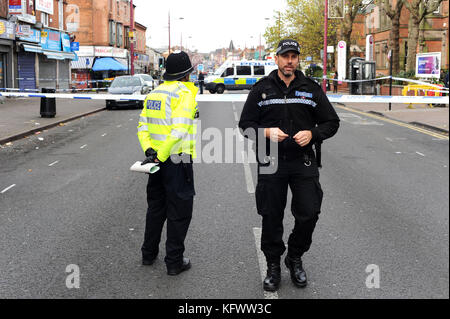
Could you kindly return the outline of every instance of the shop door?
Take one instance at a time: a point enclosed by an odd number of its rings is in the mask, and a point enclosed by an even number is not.
[[[31,89],[36,89],[35,68],[35,53],[25,52],[23,53],[18,53],[18,66],[19,86],[20,90]]]

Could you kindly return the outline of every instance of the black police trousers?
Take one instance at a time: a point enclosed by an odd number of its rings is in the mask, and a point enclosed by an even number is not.
[[[319,177],[317,167],[315,163],[310,167],[305,167],[302,161],[294,160],[296,161],[279,161],[277,171],[273,174],[258,174],[258,182],[256,190],[256,201],[258,213],[262,216],[262,227],[261,248],[266,258],[267,262],[279,263],[281,257],[285,251],[285,245],[283,241],[283,226],[284,212],[287,200],[288,185],[292,193],[291,211],[295,219],[295,224],[288,240],[288,255],[291,257],[300,257],[309,249],[312,242],[312,235],[319,217],[323,194],[319,181]],[[311,172],[317,171],[317,175],[313,174],[311,176]]]
[[[155,258],[158,254],[162,230],[166,219],[167,223],[166,255],[164,259],[167,267],[177,267],[181,266],[185,249],[184,242],[191,221],[193,208],[193,198],[195,194],[194,186],[192,160],[188,163],[174,163],[170,158],[165,162],[160,164],[160,170],[154,174],[150,174],[147,187],[147,196],[148,208],[146,218],[146,224],[144,238],[144,242],[141,249],[143,258],[150,260]]]

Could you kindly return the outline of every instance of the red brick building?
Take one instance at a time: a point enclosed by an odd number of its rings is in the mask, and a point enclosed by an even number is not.
[[[442,62],[442,69],[449,69],[448,25],[449,11],[449,1],[447,0],[441,3],[440,7],[421,24],[419,40],[418,46],[416,50],[417,53],[434,52],[441,52]],[[374,57],[377,67],[377,73],[382,74],[389,74],[389,65],[387,56],[390,42],[390,33],[392,25],[389,18],[379,6],[375,5],[365,14],[364,35],[373,35],[374,39]],[[400,18],[400,45],[399,60],[400,70],[404,70],[406,65],[408,42],[408,25],[410,17],[410,13],[407,8],[403,6]],[[365,48],[365,37],[359,40],[359,45]],[[390,0],[394,5],[397,0]]]

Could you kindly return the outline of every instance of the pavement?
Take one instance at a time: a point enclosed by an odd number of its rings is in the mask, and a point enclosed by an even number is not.
[[[4,98],[0,100],[0,145],[40,132],[69,121],[101,111],[105,109],[105,101],[87,100],[82,100],[56,99],[56,114],[54,118],[42,118],[40,115],[40,98]]]
[[[42,118],[40,115],[40,98],[4,98],[0,100],[0,145],[40,132],[69,121],[104,110],[104,101],[86,100],[78,100],[56,99],[56,116],[53,118]],[[343,106],[365,112],[374,113],[395,120],[428,128],[446,134],[449,132],[449,108],[447,104],[445,107],[431,107],[425,104],[415,104],[411,106],[406,104],[392,104],[390,111],[387,103],[370,103],[366,104],[356,103],[347,103]]]

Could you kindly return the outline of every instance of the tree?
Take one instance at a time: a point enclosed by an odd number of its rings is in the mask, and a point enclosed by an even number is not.
[[[409,24],[408,29],[408,43],[407,60],[406,71],[414,71],[415,69],[417,47],[419,36],[420,25],[425,17],[437,10],[443,0],[406,0],[404,3],[405,7],[409,10],[410,14]]]
[[[282,15],[280,11],[275,11],[275,13],[274,17],[276,20],[275,25],[267,27],[264,34],[264,37],[266,41],[268,47],[275,48],[276,48],[281,39],[282,39],[287,36],[286,35],[286,30],[285,26],[286,24],[285,19]]]
[[[323,48],[324,26],[324,5],[323,0],[287,0],[287,9],[285,13],[276,12],[278,18],[275,25],[267,28],[265,35],[266,41],[271,47],[276,47],[281,39],[287,37],[297,40],[299,42],[302,56],[311,56],[315,59],[320,59],[320,52]],[[329,20],[328,34],[329,44],[336,44],[336,30],[337,20]]]
[[[373,1],[369,0],[345,0],[344,17],[341,21],[340,26],[340,34],[343,39],[347,44],[347,59],[349,59],[350,55],[351,37],[353,29],[354,22],[358,14],[362,14],[364,12],[368,5],[372,4]],[[340,8],[337,8],[338,11],[342,16],[342,12],[340,12]],[[348,65],[348,63],[345,64]]]
[[[405,0],[397,0],[394,8],[391,4],[391,0],[379,0],[381,3],[381,7],[382,9],[390,19],[392,23],[392,27],[390,33],[390,46],[392,50],[392,54],[391,58],[392,68],[393,74],[398,74],[400,68],[399,63],[399,59],[400,47],[399,43],[400,23],[400,17],[403,6]]]

